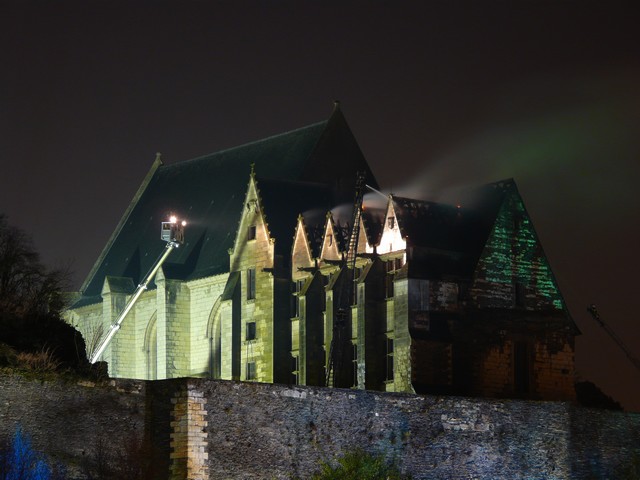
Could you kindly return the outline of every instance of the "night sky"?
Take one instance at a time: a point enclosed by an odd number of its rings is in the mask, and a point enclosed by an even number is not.
[[[549,1],[483,2],[143,2],[31,2],[0,2],[0,212],[31,235],[44,260],[50,267],[71,264],[76,289],[80,287],[159,151],[166,163],[178,162],[327,119],[337,99],[375,175],[385,191],[426,199],[448,198],[457,187],[515,178],[571,312],[582,333],[577,342],[577,366],[581,379],[591,380],[626,407],[640,412],[640,373],[585,311],[588,304],[596,303],[604,320],[640,359],[639,291],[640,199],[636,189],[640,176],[640,31],[630,3]]]

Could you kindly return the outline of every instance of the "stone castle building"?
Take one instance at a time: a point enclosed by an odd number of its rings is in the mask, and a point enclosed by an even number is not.
[[[569,314],[514,181],[500,181],[468,192],[469,204],[450,205],[390,195],[384,209],[364,208],[354,270],[343,262],[348,248],[349,221],[336,206],[353,203],[357,172],[363,172],[368,186],[379,187],[338,106],[327,121],[192,160],[165,166],[158,157],[89,275],[76,302],[67,311],[67,320],[81,331],[90,351],[119,313],[136,287],[165,247],[159,236],[159,225],[172,213],[188,219],[184,245],[171,254],[146,292],[142,294],[102,357],[113,377],[146,379],[201,377],[280,383],[396,391],[546,399],[574,399],[574,337],[579,333]],[[336,322],[338,309],[349,312],[345,324]]]

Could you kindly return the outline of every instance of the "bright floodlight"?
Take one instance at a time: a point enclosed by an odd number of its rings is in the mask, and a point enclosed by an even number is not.
[[[171,215],[168,222],[162,222],[161,231],[161,239],[166,242],[177,245],[184,243],[184,228],[188,222],[183,221],[179,224],[176,215]]]

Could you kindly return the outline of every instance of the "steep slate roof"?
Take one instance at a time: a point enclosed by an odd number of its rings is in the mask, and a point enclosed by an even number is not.
[[[518,191],[512,178],[468,190],[460,195],[464,201],[460,206],[419,200],[396,196],[392,196],[393,203],[399,227],[403,237],[407,238],[408,245],[418,247],[421,261],[413,264],[411,274],[420,276],[420,272],[428,272],[429,276],[445,274],[464,276],[471,276],[485,245],[505,196],[510,191]]]
[[[265,179],[258,177],[257,182],[259,194],[264,211],[270,237],[276,239],[275,248],[277,254],[290,255],[298,216],[309,209],[326,211],[330,209],[332,204],[332,196],[331,189],[327,185],[307,182],[294,182],[281,180]]]
[[[232,248],[242,208],[252,163],[262,179],[263,193],[271,201],[268,179],[322,183],[329,186],[335,203],[352,194],[357,170],[366,170],[367,182],[378,185],[337,105],[329,120],[275,136],[191,160],[165,166],[157,159],[82,287],[82,297],[77,305],[89,303],[92,299],[97,301],[106,276],[128,277],[138,284],[161,253],[165,245],[159,238],[160,223],[173,213],[189,222],[185,232],[185,244],[171,254],[164,266],[166,277],[186,280],[229,272],[228,248]],[[269,225],[280,234],[280,221],[291,221],[290,230],[286,232],[286,243],[290,244],[298,211],[289,219],[278,213],[277,208],[267,208]]]

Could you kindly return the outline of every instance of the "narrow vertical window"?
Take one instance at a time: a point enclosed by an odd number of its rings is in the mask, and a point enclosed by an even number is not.
[[[255,268],[251,268],[247,270],[247,299],[255,299],[256,291],[256,287]]]
[[[514,343],[513,363],[514,365],[514,389],[517,394],[524,395],[530,393],[530,348],[527,342],[523,341],[518,341]]]
[[[254,322],[247,322],[246,327],[246,340],[248,341],[257,339],[256,338],[256,323]]]
[[[298,355],[294,355],[293,357],[292,355],[292,367],[291,384],[295,385],[299,385],[300,383],[300,374],[299,357]]]
[[[387,337],[386,342],[386,381],[393,381],[394,377],[394,343],[393,338]]]
[[[386,298],[392,298],[394,295],[394,281],[395,275],[391,272],[386,274],[385,279],[385,292]]]
[[[398,270],[402,268],[403,264],[403,257],[400,257],[395,259],[395,269]]]
[[[358,303],[359,298],[358,285],[358,280],[361,274],[362,270],[361,268],[355,268],[353,284],[352,285],[352,305],[357,305]]]
[[[388,226],[391,230],[392,229],[395,227],[395,217],[391,216],[388,219]]]
[[[249,226],[248,230],[247,239],[250,240],[255,240],[256,236],[256,226],[254,225],[250,226]]]
[[[326,299],[327,295],[326,288],[328,284],[329,280],[329,277],[325,275],[321,275],[322,283],[323,288],[321,289],[320,296],[320,305],[321,311],[325,312],[326,310]]]
[[[294,281],[294,287],[292,309],[292,313],[291,311],[293,317],[300,317],[301,313],[300,304],[300,294],[304,286],[306,279],[302,279]]]
[[[353,387],[357,387],[358,385],[358,349],[357,344],[352,344],[352,353],[353,375]]]
[[[246,365],[246,380],[254,380],[257,378],[256,375],[256,363],[254,362],[248,362]]]

